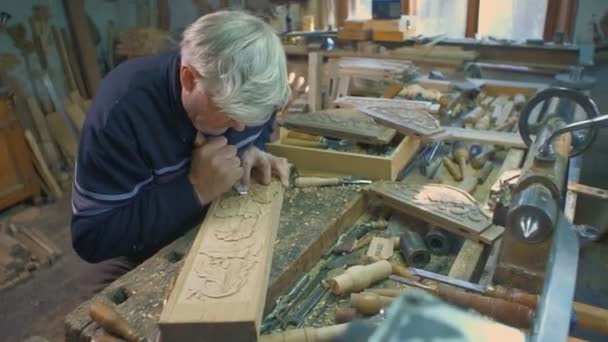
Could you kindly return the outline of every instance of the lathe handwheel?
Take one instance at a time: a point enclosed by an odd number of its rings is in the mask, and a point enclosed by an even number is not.
[[[549,88],[541,91],[528,101],[522,110],[519,118],[518,125],[520,136],[527,146],[531,146],[533,142],[531,136],[538,132],[538,131],[551,116],[546,118],[540,123],[529,123],[528,120],[534,108],[541,103],[554,97],[561,98],[565,98],[572,101],[583,109],[587,120],[599,116],[599,111],[596,105],[591,98],[580,92],[565,88]],[[572,132],[572,149],[570,153],[570,157],[576,156],[584,152],[593,142],[597,135],[597,127],[593,127]],[[564,120],[566,124],[573,123]]]

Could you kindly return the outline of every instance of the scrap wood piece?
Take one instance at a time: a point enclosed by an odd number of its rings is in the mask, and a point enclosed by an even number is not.
[[[31,276],[31,275],[27,268],[31,267],[31,255],[29,249],[3,229],[4,225],[0,223],[0,290],[8,288],[25,279]]]
[[[287,116],[280,124],[285,127],[294,130],[315,135],[325,136],[376,145],[383,145],[387,144],[392,140],[396,133],[394,129],[384,127],[375,123],[370,119],[356,110],[348,109],[332,109],[322,111],[302,114],[294,113]]]
[[[27,247],[36,260],[43,264],[52,264],[56,259],[62,255],[62,251],[38,229],[19,226],[19,227],[11,223],[9,226],[9,233],[22,244]]]
[[[391,207],[405,214],[416,217],[472,240],[490,243],[502,233],[491,232],[485,235],[486,230],[492,227],[492,219],[472,196],[464,191],[455,187],[443,184],[408,184],[397,182],[377,182],[368,188],[368,192],[378,197]]]
[[[83,75],[88,95],[93,96],[96,92],[101,79],[101,74],[100,67],[97,61],[97,52],[94,43],[94,38],[84,6],[84,0],[65,0],[64,3],[68,21],[71,31],[74,37],[77,53],[81,63],[81,71]]]
[[[282,204],[284,189],[278,181],[274,181],[268,186],[254,184],[246,195],[227,194],[213,202],[190,250],[174,287],[160,317],[159,326],[164,341],[186,341],[195,336],[202,340],[253,340],[258,336],[260,323],[265,302],[275,238],[277,233]]]
[[[429,101],[423,101],[409,100],[385,98],[364,97],[356,96],[342,96],[333,101],[335,105],[345,108],[351,108],[355,109],[364,108],[368,106],[373,106],[396,107],[417,110],[423,110],[432,113],[437,113],[440,108],[440,104],[434,104]]]
[[[73,69],[77,66],[72,65],[70,60],[68,56],[68,52],[65,43],[56,27],[51,26],[51,30],[53,38],[55,42],[55,47],[58,53],[64,74],[65,81],[68,89],[72,91],[79,91],[74,74],[74,70]]]
[[[455,127],[443,127],[443,132],[434,136],[433,139],[438,140],[458,140],[466,142],[476,142],[482,144],[500,145],[505,147],[528,148],[518,133],[514,133],[493,131],[487,131],[476,129],[471,129]]]
[[[426,137],[442,132],[444,129],[440,124],[438,120],[428,113],[422,110],[413,110],[396,107],[388,107],[373,105],[360,108],[360,111],[371,117],[381,124],[393,128],[399,132],[406,135],[414,134]]]
[[[45,161],[40,150],[36,141],[33,135],[30,130],[25,130],[24,135],[28,143],[30,149],[33,155],[33,159],[34,165],[42,178],[50,190],[51,191],[50,195],[57,197],[61,197],[63,194],[63,192],[55,179],[49,170],[48,166]]]
[[[68,127],[66,121],[62,115],[54,111],[46,116],[47,123],[49,127],[50,132],[54,139],[60,147],[61,150],[69,165],[73,165],[77,155],[78,143],[72,132]]]
[[[569,191],[573,191],[574,192],[591,196],[605,200],[608,200],[608,191],[598,188],[573,182],[569,182],[567,187]]]
[[[79,92],[82,96],[87,96],[91,94],[88,94],[83,76],[81,62],[77,58],[74,46],[70,40],[68,34],[67,30],[62,28],[60,31],[59,39],[65,48],[70,67],[71,68],[73,77]]]
[[[471,281],[477,269],[484,247],[482,244],[466,239],[448,273],[448,277],[462,280]]]

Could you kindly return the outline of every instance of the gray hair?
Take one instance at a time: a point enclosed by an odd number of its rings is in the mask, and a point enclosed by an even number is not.
[[[285,54],[280,40],[273,28],[262,20],[249,14],[238,11],[218,11],[201,17],[185,29],[181,43],[181,52],[182,62],[190,65],[196,69],[202,77],[201,81],[206,91],[219,109],[235,120],[247,125],[260,125],[267,121],[274,112],[285,104],[290,95]]]

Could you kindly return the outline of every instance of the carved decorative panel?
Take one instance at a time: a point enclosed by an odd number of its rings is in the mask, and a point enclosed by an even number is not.
[[[404,134],[414,134],[424,136],[429,136],[444,131],[438,120],[428,113],[421,110],[413,110],[405,108],[389,107],[375,105],[364,107],[359,110],[384,125],[391,127]]]
[[[294,130],[311,134],[371,144],[388,144],[397,132],[393,129],[379,125],[365,115],[356,110],[348,109],[335,109],[309,113],[290,113],[281,123],[281,125]]]
[[[432,113],[437,112],[439,108],[439,105],[428,101],[418,101],[397,99],[349,96],[338,97],[333,103],[343,108],[350,108],[357,109],[372,106],[395,107],[414,110],[423,110]]]
[[[413,216],[468,237],[477,236],[492,225],[492,218],[482,210],[478,202],[469,194],[458,188],[443,184],[410,184],[395,182],[380,182],[373,185],[369,191],[383,199],[387,204],[405,214]]]

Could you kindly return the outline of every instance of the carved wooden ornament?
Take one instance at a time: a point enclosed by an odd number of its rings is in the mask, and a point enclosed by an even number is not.
[[[282,204],[283,188],[279,182],[273,181],[268,187],[256,184],[251,186],[247,195],[226,194],[212,204],[193,244],[159,321],[164,341],[191,340],[206,340],[211,337],[228,340],[233,338],[250,340],[257,335],[257,327],[261,318],[266,295],[273,248]],[[179,329],[186,325],[187,329]]]
[[[385,127],[376,123],[368,117],[356,110],[348,109],[334,109],[309,113],[290,113],[280,124],[294,130],[316,135],[326,136],[341,139],[345,139],[363,143],[384,145],[389,143],[397,132],[394,129]]]
[[[414,134],[422,136],[429,136],[444,131],[438,120],[425,111],[419,110],[413,110],[405,108],[389,107],[375,105],[360,108],[361,112],[371,117],[383,125],[393,128],[404,134]]]
[[[413,216],[477,241],[481,233],[491,226],[492,218],[482,210],[478,202],[469,194],[458,188],[443,184],[410,184],[395,182],[379,182],[370,187],[369,191],[379,197],[388,205],[405,214]]]
[[[405,109],[418,110],[424,110],[433,113],[437,112],[439,109],[439,105],[428,101],[420,101],[396,99],[367,97],[349,96],[338,97],[333,103],[343,108],[351,108],[356,109],[371,106],[396,107]]]

